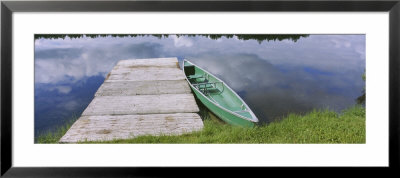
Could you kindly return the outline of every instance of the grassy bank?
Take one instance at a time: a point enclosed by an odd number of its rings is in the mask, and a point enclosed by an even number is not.
[[[61,138],[68,130],[79,117],[77,116],[73,116],[70,120],[63,125],[57,128],[52,131],[48,131],[44,133],[39,134],[39,136],[35,138],[35,143],[58,143],[58,142]]]
[[[204,129],[198,132],[177,136],[143,136],[127,140],[115,140],[101,143],[365,143],[365,108],[358,106],[347,109],[339,114],[328,110],[320,111],[315,110],[303,116],[292,114],[288,116],[280,121],[271,123],[267,125],[259,126],[252,128],[233,127],[226,124],[222,124],[217,121],[210,119],[204,120]]]
[[[204,127],[202,131],[176,136],[141,136],[133,139],[123,140],[116,140],[104,142],[86,142],[89,143],[365,143],[366,138],[365,121],[365,108],[360,106],[356,106],[343,111],[341,114],[332,111],[324,110],[320,111],[316,110],[304,115],[291,114],[282,120],[265,125],[257,126],[253,128],[247,128],[235,127],[221,123],[212,119],[208,119],[204,120]],[[56,142],[61,136],[53,135],[58,137],[43,140],[47,142],[38,141],[41,143],[49,143],[46,141]]]

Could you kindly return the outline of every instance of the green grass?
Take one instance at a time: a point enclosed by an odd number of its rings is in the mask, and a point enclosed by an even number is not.
[[[142,136],[131,139],[123,140],[115,140],[103,142],[82,142],[85,143],[282,143],[286,144],[299,143],[366,143],[365,108],[361,106],[355,106],[340,113],[327,110],[316,110],[304,115],[291,114],[281,120],[264,125],[257,126],[253,128],[248,128],[236,127],[226,124],[222,124],[214,119],[208,118],[204,120],[204,128],[200,131],[177,136]],[[37,143],[56,143],[62,137],[72,124],[73,120],[64,126],[59,128],[56,132],[44,134],[37,138]]]
[[[55,131],[48,131],[44,133],[39,134],[39,136],[35,138],[35,143],[45,143],[43,144],[50,143],[58,143],[58,142],[61,138],[68,130],[79,117],[77,116],[73,116],[69,121],[62,126],[61,126],[57,128],[53,130]]]
[[[365,118],[365,108],[361,106],[355,106],[346,110],[339,114],[328,110],[315,110],[303,116],[294,114],[290,114],[282,120],[265,125],[257,126],[253,128],[246,128],[236,127],[218,122],[212,119],[204,119],[204,130],[188,134],[177,136],[141,136],[133,139],[123,140],[115,140],[104,142],[84,142],[87,143],[289,143],[366,143]]]

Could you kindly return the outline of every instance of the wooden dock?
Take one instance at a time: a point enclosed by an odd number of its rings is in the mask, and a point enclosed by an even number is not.
[[[59,141],[61,143],[72,143],[84,141],[104,141],[116,139],[126,139],[144,135],[176,135],[201,130],[203,127],[203,122],[198,114],[199,110],[194,97],[182,71],[179,67],[177,58],[154,58],[152,59],[143,59],[121,60],[117,64],[108,75],[103,83],[95,94],[94,98],[79,118]]]

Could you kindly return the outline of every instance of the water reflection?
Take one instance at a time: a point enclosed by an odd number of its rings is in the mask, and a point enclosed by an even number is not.
[[[110,36],[112,35],[84,36],[43,36],[35,36],[35,133],[53,128],[65,122],[74,114],[79,115],[88,105],[97,89],[102,83],[106,74],[110,71],[117,61],[122,59],[168,57],[177,57],[181,61],[185,58],[204,68],[223,80],[242,97],[262,122],[267,123],[292,112],[303,113],[315,108],[328,108],[339,111],[356,103],[356,99],[362,93],[365,83],[362,79],[365,67],[365,35],[306,35],[290,36],[268,35],[244,35],[240,36],[230,35],[154,35]]]
[[[350,79],[347,83],[343,81],[344,76],[340,76],[330,71],[321,71],[312,67],[294,66],[286,69],[282,66],[274,66],[267,60],[252,54],[247,54],[223,55],[214,53],[191,58],[193,62],[219,77],[235,90],[247,103],[253,110],[257,116],[259,116],[260,122],[269,122],[273,120],[277,117],[281,117],[288,113],[301,113],[309,111],[315,108],[328,108],[339,111],[350,105],[354,104],[354,96],[359,95],[360,90],[352,90],[353,83]]]
[[[163,38],[174,37],[204,37],[212,39],[217,40],[223,37],[226,38],[236,38],[240,40],[255,40],[261,43],[264,41],[269,41],[274,40],[272,41],[280,40],[278,41],[287,40],[291,40],[295,42],[303,37],[307,37],[310,35],[290,34],[281,35],[261,34],[177,34],[173,35],[163,34],[35,34],[35,39],[59,39],[72,38],[70,39],[83,38],[116,37],[121,37],[119,38],[128,37],[150,37],[148,36],[156,37],[159,39]]]

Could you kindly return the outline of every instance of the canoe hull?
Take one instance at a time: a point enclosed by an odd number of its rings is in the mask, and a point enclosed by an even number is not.
[[[195,94],[198,99],[213,113],[222,120],[229,124],[237,126],[248,127],[253,127],[258,120],[254,114],[244,101],[228,86],[224,82],[205,70],[188,61],[184,60],[183,63],[183,69],[187,80],[192,90]]]
[[[207,99],[195,89],[191,86],[192,90],[195,94],[196,96],[203,104],[205,106],[214,114],[219,118],[225,122],[232,125],[244,127],[253,127],[255,126],[254,122],[252,122],[248,120],[243,119],[228,112],[218,107]]]

